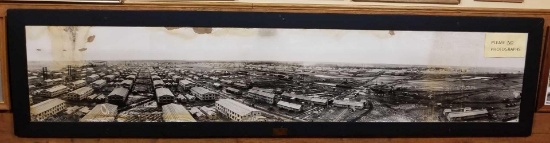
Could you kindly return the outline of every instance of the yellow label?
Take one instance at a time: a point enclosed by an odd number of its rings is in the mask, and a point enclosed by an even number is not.
[[[525,57],[526,53],[527,45],[528,33],[486,33],[485,38],[485,48],[484,53],[485,57],[494,58],[518,58]]]

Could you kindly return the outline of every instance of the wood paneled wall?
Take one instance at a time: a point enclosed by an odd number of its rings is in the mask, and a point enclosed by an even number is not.
[[[535,113],[534,124],[532,131],[532,135],[528,137],[483,137],[439,138],[204,138],[182,139],[138,138],[56,138],[19,138],[13,134],[13,125],[12,114],[7,112],[3,113],[0,113],[0,142],[5,143],[550,143],[550,114],[544,113]]]

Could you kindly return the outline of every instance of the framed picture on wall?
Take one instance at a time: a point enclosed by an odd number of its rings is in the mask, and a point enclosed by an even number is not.
[[[10,108],[9,103],[9,99],[8,95],[10,95],[5,93],[2,91],[5,89],[4,85],[8,83],[1,81],[3,82],[0,82],[0,110],[9,110]],[[5,72],[1,70],[0,71],[0,75],[1,75]],[[3,75],[0,80],[0,81],[5,78]]]
[[[548,33],[550,29],[547,25],[546,30],[546,34],[545,43],[544,45],[546,46],[545,51],[542,64],[541,75],[539,82],[540,82],[539,88],[538,105],[538,111],[541,112],[550,112],[550,93],[549,95],[550,89],[549,91],[550,87],[550,81],[549,83],[550,78],[549,74],[550,68],[550,58],[548,58],[550,50],[549,52],[548,50],[550,37],[549,37]]]
[[[16,135],[27,137],[294,137],[361,137],[384,136],[530,136],[534,110],[542,40],[542,18],[481,17],[339,14],[253,12],[144,11],[47,10],[8,10],[8,45],[11,92],[14,96],[12,101],[21,103],[13,106]]]
[[[8,110],[10,109],[9,102],[9,97],[7,96],[8,94],[3,93],[5,92],[0,92],[0,110]],[[7,83],[1,82],[0,83],[0,91],[3,91],[5,88],[2,86],[6,84]],[[0,70],[0,75],[3,74],[3,71]],[[4,78],[3,76],[2,78]]]
[[[5,44],[6,43],[5,39],[0,39],[0,44],[1,42],[0,49],[0,60],[0,110],[9,110],[10,108],[10,103],[8,83],[7,64],[7,56]],[[5,17],[0,17],[0,33],[5,33]]]

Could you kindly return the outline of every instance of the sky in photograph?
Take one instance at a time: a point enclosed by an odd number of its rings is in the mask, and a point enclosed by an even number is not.
[[[326,62],[349,63],[380,64],[433,65],[483,67],[505,67],[520,68],[524,66],[524,58],[485,58],[483,54],[485,33],[475,32],[433,32],[429,31],[347,30],[299,29],[215,28],[176,28],[154,27],[78,27],[77,32],[67,32],[65,27],[27,26],[26,31],[28,61],[85,60],[182,60],[237,61],[287,61],[313,63]]]

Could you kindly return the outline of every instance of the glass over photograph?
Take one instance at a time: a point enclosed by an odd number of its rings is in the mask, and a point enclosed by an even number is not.
[[[549,82],[547,86],[546,93],[545,104],[543,105],[550,105],[550,79],[549,77]]]
[[[447,32],[425,31],[302,29],[245,28],[168,27],[30,26],[26,26],[26,42],[29,95],[31,121],[36,122],[518,122],[525,60],[525,53],[518,57],[492,57],[485,54],[487,32]]]

